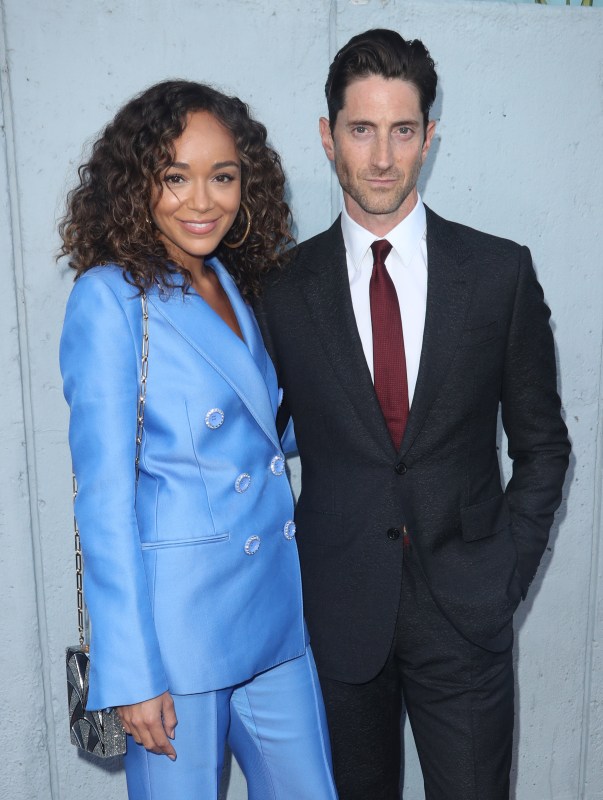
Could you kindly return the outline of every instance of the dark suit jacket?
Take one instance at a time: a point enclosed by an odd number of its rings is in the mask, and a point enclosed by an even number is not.
[[[527,248],[442,219],[427,209],[428,292],[420,371],[401,451],[395,452],[376,395],[360,342],[352,306],[340,222],[298,247],[288,268],[270,283],[257,310],[261,327],[276,364],[287,407],[293,417],[302,467],[302,490],[296,512],[306,616],[319,669],[330,678],[361,683],[374,677],[385,662],[393,637],[400,593],[403,553],[402,538],[393,538],[405,525],[438,608],[466,638],[491,650],[505,649],[512,640],[512,614],[536,572],[560,498],[570,448],[556,388],[555,353],[547,308]],[[503,491],[497,449],[497,419],[499,404],[513,462],[513,477]]]

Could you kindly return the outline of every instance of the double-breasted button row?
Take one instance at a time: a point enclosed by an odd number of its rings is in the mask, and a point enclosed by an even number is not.
[[[247,555],[255,555],[259,550],[261,543],[261,538],[257,535],[251,535],[246,541],[244,545],[244,550]],[[296,532],[296,526],[294,520],[288,520],[283,527],[283,535],[288,540],[294,539]]]
[[[234,483],[234,487],[236,492],[241,494],[246,492],[250,488],[252,480],[251,476],[248,472],[243,472],[237,476]],[[270,467],[271,472],[277,477],[283,475],[285,469],[283,457],[277,455],[271,460]]]
[[[205,424],[211,430],[216,430],[222,426],[225,420],[225,415],[223,410],[219,408],[210,408],[205,415]],[[234,489],[237,493],[242,494],[246,492],[251,486],[252,478],[250,474],[246,472],[242,472],[236,478],[234,482]],[[269,467],[272,474],[278,477],[282,476],[285,472],[285,460],[282,454],[278,453],[271,459]],[[258,535],[252,535],[245,541],[244,550],[247,555],[255,555],[258,551],[262,542]],[[286,539],[290,540],[295,537],[296,527],[293,520],[288,520],[283,527],[283,534]]]
[[[251,484],[251,474],[244,472],[237,477],[235,481],[235,490],[239,493],[243,493],[248,490]],[[285,462],[283,457],[279,455],[275,455],[270,462],[270,469],[273,475],[278,477],[284,474],[285,470]]]

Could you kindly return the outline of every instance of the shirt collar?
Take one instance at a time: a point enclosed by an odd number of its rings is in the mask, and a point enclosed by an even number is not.
[[[419,243],[426,233],[426,216],[425,207],[419,194],[417,202],[410,213],[393,229],[385,237],[391,244],[405,266],[409,264],[415,253]],[[346,250],[352,262],[355,271],[359,271],[366,254],[377,237],[352,219],[349,215],[344,205],[342,210],[341,225]]]

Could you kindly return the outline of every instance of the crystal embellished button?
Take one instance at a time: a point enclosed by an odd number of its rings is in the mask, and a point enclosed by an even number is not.
[[[279,455],[275,455],[272,459],[270,463],[270,468],[272,472],[275,476],[280,476],[284,473],[285,469],[285,462],[283,456]]]
[[[213,408],[208,411],[205,416],[205,422],[208,427],[213,430],[219,428],[223,424],[225,416],[223,411],[218,408]]]
[[[251,476],[247,473],[241,473],[237,478],[235,482],[235,490],[239,493],[244,493],[249,487],[251,483]]]
[[[260,536],[254,535],[247,539],[244,546],[245,553],[250,556],[255,554],[259,550],[260,544]]]
[[[291,540],[295,537],[296,531],[296,526],[294,520],[290,520],[285,523],[283,530],[283,533],[286,539]]]

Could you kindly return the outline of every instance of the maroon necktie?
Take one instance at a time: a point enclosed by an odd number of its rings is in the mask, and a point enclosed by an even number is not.
[[[374,380],[375,391],[396,450],[400,448],[409,412],[408,386],[402,324],[399,303],[395,287],[385,265],[385,261],[393,247],[386,239],[374,241],[371,247],[374,259],[373,271],[370,281],[370,300],[373,338]]]

